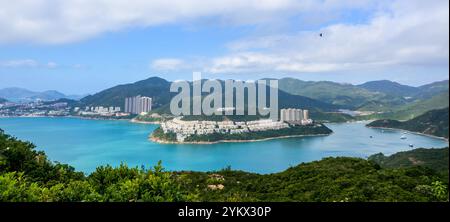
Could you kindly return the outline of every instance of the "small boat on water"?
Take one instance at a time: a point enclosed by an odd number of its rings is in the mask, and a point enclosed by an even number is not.
[[[399,138],[402,139],[406,139],[407,137],[403,135]]]
[[[409,147],[414,147],[414,145],[413,144],[409,144]]]

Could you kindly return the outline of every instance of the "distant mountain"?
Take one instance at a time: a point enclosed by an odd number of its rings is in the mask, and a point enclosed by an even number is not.
[[[364,109],[364,107],[374,101],[385,106],[389,106],[406,103],[407,101],[401,97],[395,96],[389,96],[382,92],[375,92],[355,85],[338,83],[327,81],[320,81],[316,82],[312,81],[306,81],[290,78],[284,78],[279,80],[279,88],[291,94],[305,96],[325,102],[342,106],[348,109]]]
[[[369,127],[378,127],[391,128],[402,129],[414,132],[422,133],[442,137],[449,138],[449,108],[447,108],[429,111],[419,116],[407,121],[401,122],[403,121],[391,120],[387,119],[379,120],[374,121],[367,125]]]
[[[35,93],[37,94],[29,97],[30,98],[34,100],[38,99],[45,100],[53,100],[67,97],[64,94],[54,90],[49,90],[39,93]]]
[[[279,80],[279,88],[291,94],[304,96],[328,103],[341,106],[347,109],[363,111],[374,111],[378,114],[363,117],[359,117],[363,119],[380,118],[405,119],[410,119],[422,114],[430,110],[443,108],[448,106],[448,80],[436,82],[418,87],[404,85],[387,80],[373,81],[364,83],[360,85],[344,84],[327,81],[304,81],[292,78],[284,78]]]
[[[443,81],[430,84],[419,87],[405,86],[391,81],[376,81],[370,82],[360,85],[344,84],[327,81],[321,81],[317,82],[300,80],[291,78],[284,78],[279,80],[279,108],[294,107],[310,109],[312,115],[324,121],[336,119],[343,121],[353,120],[351,116],[344,116],[336,113],[332,116],[323,112],[333,111],[340,109],[348,109],[364,111],[375,111],[381,113],[363,117],[369,119],[377,118],[410,119],[422,114],[429,110],[443,108],[448,106],[448,81]],[[158,77],[152,77],[147,79],[133,83],[120,85],[104,90],[93,95],[87,96],[80,100],[80,105],[93,106],[117,106],[124,107],[124,98],[139,95],[153,97],[153,108],[154,112],[163,113],[168,113],[170,100],[177,93],[170,93],[169,90],[171,82]],[[405,99],[407,92],[413,94],[414,98]],[[398,95],[392,95],[388,92],[394,92]],[[381,90],[383,84],[388,85]]]
[[[150,78],[130,84],[119,85],[102,91],[91,96],[87,96],[79,101],[84,105],[89,106],[118,106],[123,107],[125,98],[138,95],[152,97],[153,107],[154,111],[160,113],[168,113],[170,110],[170,99],[178,93],[170,93],[170,82],[158,77],[152,77]],[[300,108],[324,111],[334,111],[340,108],[339,106],[320,101],[303,96],[296,95],[292,95],[286,92],[280,90],[278,94],[279,98],[279,108]],[[221,81],[222,86],[224,86],[224,82]],[[224,91],[225,87],[222,87]]]
[[[5,98],[9,100],[13,100],[20,99],[29,98],[35,95],[36,95],[36,93],[25,89],[14,87],[10,87],[12,88],[8,88],[0,89],[0,97]]]
[[[13,87],[9,88],[0,89],[0,97],[7,99],[14,102],[25,101],[32,101],[39,100],[50,101],[60,99],[60,98],[79,99],[80,96],[72,95],[73,96],[68,96],[60,92],[54,90],[50,90],[42,92],[36,92],[21,88]]]
[[[449,94],[448,90],[445,92],[441,92],[441,93],[428,98],[426,97],[422,98],[418,98],[406,104],[396,106],[386,107],[385,112],[368,116],[365,118],[376,119],[387,119],[406,120],[414,118],[428,111],[435,109],[441,109],[449,106]]]
[[[380,80],[378,81],[372,81],[364,83],[365,84],[358,85],[358,87],[366,89],[373,92],[378,92],[393,96],[409,97],[413,97],[417,92],[418,94],[419,89],[415,87],[399,84],[399,83],[387,80]]]
[[[438,94],[445,93],[445,91],[448,95],[449,87],[449,80],[443,80],[445,81],[440,81],[418,87],[420,89],[420,93],[416,95],[416,97],[421,98],[430,98]]]
[[[139,95],[143,96],[147,96],[152,98],[152,102],[153,108],[157,108],[170,103],[170,100],[174,94],[172,95],[170,92],[170,82],[164,79],[157,77],[151,77],[151,78],[133,83],[120,85],[104,90],[93,95],[86,96],[80,100],[81,104],[88,106],[117,106],[124,107],[124,101],[126,97],[130,97]]]
[[[9,101],[3,98],[0,98],[0,103],[4,103]]]
[[[449,91],[449,82],[450,81],[446,80],[435,82],[417,87],[410,86],[404,85],[394,82],[387,80],[382,80],[376,81],[367,82],[358,86],[374,92],[378,92],[383,93],[390,96],[399,96],[409,98],[410,101],[428,99],[439,94]]]
[[[51,101],[47,101],[43,103],[49,105],[50,105],[58,103],[67,103],[69,107],[70,106],[75,106],[79,105],[79,101],[65,98],[62,98],[57,100]]]
[[[65,97],[66,99],[77,100],[77,101],[89,95],[90,94],[82,94],[78,95],[74,94],[69,94],[71,95],[66,95]]]

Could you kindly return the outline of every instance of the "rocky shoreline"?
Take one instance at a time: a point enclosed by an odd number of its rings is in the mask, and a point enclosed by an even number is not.
[[[448,143],[449,141],[449,139],[444,137],[435,136],[435,135],[428,134],[417,132],[407,130],[398,128],[381,127],[366,126],[366,127],[374,129],[383,129],[390,130],[403,131],[414,134],[430,137],[447,141]]]
[[[145,121],[137,120],[133,118],[132,120],[131,118],[130,122],[134,123],[145,124],[161,124],[161,122],[159,121],[152,121],[154,122],[150,121]]]
[[[323,136],[327,136],[331,134],[318,134],[298,135],[292,135],[286,136],[270,137],[261,139],[247,140],[228,140],[208,141],[202,141],[188,142],[168,141],[157,138],[150,134],[148,138],[149,138],[150,141],[162,144],[193,144],[206,145],[210,144],[227,143],[237,143],[258,142],[271,140],[278,139],[291,138],[306,137]]]

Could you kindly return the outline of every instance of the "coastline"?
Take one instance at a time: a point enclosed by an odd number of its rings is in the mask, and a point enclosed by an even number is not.
[[[247,140],[226,140],[210,141],[206,141],[186,142],[180,142],[166,141],[153,137],[151,133],[148,138],[150,141],[155,142],[161,144],[192,144],[205,145],[223,143],[239,143],[258,142],[272,140],[278,139],[291,138],[306,137],[323,136],[327,136],[333,134],[331,133],[329,134],[317,134],[297,135],[290,135],[286,136],[270,137],[261,139]]]
[[[64,116],[0,116],[0,118],[5,118],[3,119],[12,118],[73,118],[91,120],[111,120],[126,121],[130,121],[131,123],[131,119],[127,119],[123,118],[122,119],[114,118],[110,118],[104,117],[106,118],[98,117],[93,117],[81,116],[71,115],[68,115]]]
[[[381,127],[366,126],[367,128],[378,129],[394,130],[397,131],[403,131],[414,134],[430,137],[437,139],[443,140],[447,142],[449,142],[449,139],[444,137],[435,136],[435,135],[428,134],[417,132],[407,130],[398,128]]]
[[[137,120],[134,118],[130,120],[131,123],[146,124],[154,124],[158,125],[162,123],[160,121],[156,121],[152,122],[144,121]]]
[[[211,142],[176,142],[162,141],[158,139],[150,137],[151,135],[148,137],[151,141],[163,144],[206,144],[225,143],[229,143],[252,142],[264,141],[268,140],[287,138],[309,136],[325,136],[331,134],[319,134],[315,135],[299,135],[287,136],[273,137],[261,139],[253,140],[222,140]],[[127,121],[131,123],[157,125],[162,123],[159,121],[152,122],[142,121],[134,119],[127,119],[105,118],[88,117],[82,116],[69,115],[67,116],[0,116],[0,117],[5,119],[10,118],[74,118],[92,120],[108,120]],[[398,128],[380,127],[366,126],[364,127],[375,129],[384,129],[389,130],[404,131],[410,133],[429,137],[442,140],[449,142],[449,138],[441,137],[429,134],[421,133]],[[371,122],[368,120],[358,120],[356,121],[347,121],[343,123],[362,123]],[[340,124],[335,122],[334,122],[323,123],[326,124]]]

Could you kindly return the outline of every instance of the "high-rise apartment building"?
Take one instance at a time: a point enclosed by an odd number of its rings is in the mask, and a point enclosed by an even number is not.
[[[303,119],[307,119],[305,120],[309,119],[309,111],[307,110],[303,110]]]
[[[296,109],[291,108],[287,109],[281,109],[280,112],[280,119],[281,121],[290,122],[300,122],[304,120],[309,120],[309,112],[308,110]]]
[[[143,97],[139,95],[134,97],[129,97],[125,98],[125,112],[135,114],[139,114],[143,112],[147,112],[151,111],[152,105],[152,99],[149,97]]]

